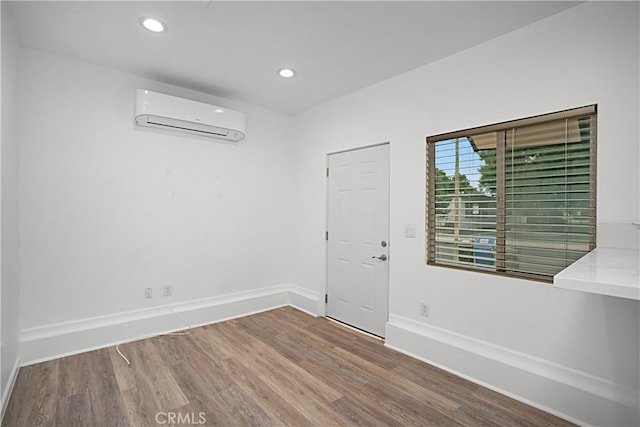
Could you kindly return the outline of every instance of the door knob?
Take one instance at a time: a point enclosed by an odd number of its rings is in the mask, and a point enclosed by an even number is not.
[[[382,261],[386,261],[387,259],[387,255],[385,254],[383,254],[378,257],[374,256],[372,258],[378,259]]]

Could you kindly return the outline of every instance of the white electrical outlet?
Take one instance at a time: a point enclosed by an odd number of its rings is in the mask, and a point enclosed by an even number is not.
[[[152,299],[153,295],[153,291],[152,287],[145,287],[144,292],[145,299]]]
[[[425,317],[429,317],[429,304],[425,302],[422,302],[420,305],[420,314]]]
[[[167,297],[168,296],[172,296],[172,285],[164,285],[163,288],[163,296]]]
[[[417,234],[417,225],[414,223],[405,223],[404,226],[404,237],[407,238],[416,238]]]

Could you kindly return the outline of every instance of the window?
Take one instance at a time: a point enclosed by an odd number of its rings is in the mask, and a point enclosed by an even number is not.
[[[596,105],[428,137],[427,142],[427,264],[469,269],[551,282],[554,275],[595,248],[596,191]]]

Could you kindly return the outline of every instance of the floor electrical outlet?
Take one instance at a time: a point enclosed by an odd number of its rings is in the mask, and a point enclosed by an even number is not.
[[[144,293],[145,299],[152,299],[153,295],[153,292],[152,287],[147,287],[144,289]]]

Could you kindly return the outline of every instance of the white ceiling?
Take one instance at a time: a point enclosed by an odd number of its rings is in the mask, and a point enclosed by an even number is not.
[[[328,100],[432,62],[560,12],[579,3],[538,1],[496,2],[403,2],[330,1],[322,2],[230,2],[189,0],[185,1],[100,2],[92,1],[56,2],[13,2],[9,7],[16,24],[22,46],[40,49],[117,69],[137,75],[289,113],[296,113]],[[138,24],[140,16],[158,17],[168,25],[169,32],[153,35]],[[299,74],[293,79],[285,80],[276,75],[276,70],[284,66],[294,67]]]

